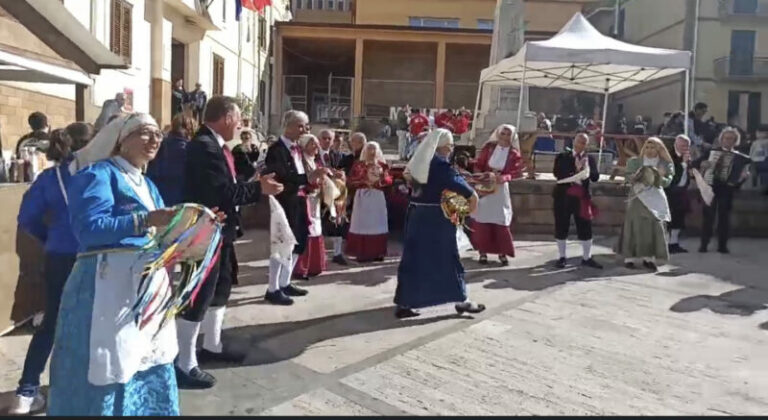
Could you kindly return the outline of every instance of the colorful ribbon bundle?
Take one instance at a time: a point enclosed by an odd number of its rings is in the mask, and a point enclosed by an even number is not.
[[[131,314],[141,330],[158,315],[164,315],[158,331],[170,320],[194,301],[200,289],[219,257],[221,238],[221,225],[212,211],[202,205],[186,203],[175,207],[176,214],[168,226],[151,241],[141,252],[148,254],[144,261],[150,260],[144,267],[137,291],[137,299],[131,310]],[[181,267],[181,275],[175,286],[171,285],[166,275],[159,275],[163,269],[171,270],[178,263]]]

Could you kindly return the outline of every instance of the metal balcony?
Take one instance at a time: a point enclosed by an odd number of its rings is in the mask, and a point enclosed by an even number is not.
[[[738,0],[718,0],[718,5],[719,17],[722,19],[734,20],[751,21],[764,20],[768,19],[768,0],[748,0],[744,1]]]
[[[726,81],[756,82],[761,81],[768,81],[768,57],[745,57],[747,58],[726,56],[718,58],[714,60],[714,75],[717,80]]]

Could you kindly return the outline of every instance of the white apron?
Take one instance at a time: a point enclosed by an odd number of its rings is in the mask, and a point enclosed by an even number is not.
[[[309,237],[318,237],[322,235],[321,207],[320,205],[321,199],[319,194],[317,195],[311,195],[307,197],[308,204],[310,213],[309,218],[311,223],[309,227]]]
[[[144,267],[150,256],[134,250],[123,252],[113,252],[97,254],[96,273],[91,323],[88,378],[89,382],[97,386],[103,386],[115,383],[127,383],[136,373],[159,365],[172,363],[178,352],[178,347],[175,324],[172,320],[166,323],[162,330],[157,331],[164,314],[159,314],[140,331],[130,312],[134,303]],[[127,183],[135,192],[144,205],[151,211],[157,209],[145,181],[139,186],[131,181],[128,174],[124,174]],[[152,279],[166,286],[159,289],[172,294],[169,276],[166,270],[162,269],[155,273]],[[155,302],[160,303],[159,297]]]
[[[384,194],[381,190],[363,188],[365,189],[358,189],[355,195],[352,216],[350,224],[349,232],[354,234],[365,235],[379,235],[388,233],[388,219],[386,203]]]
[[[507,226],[511,225],[513,213],[508,182],[498,186],[496,192],[479,199],[477,210],[471,216],[473,220],[479,223],[487,223]],[[489,161],[489,167],[493,170],[499,172],[503,170],[507,160],[508,155],[510,151],[508,147],[502,147],[496,146]]]

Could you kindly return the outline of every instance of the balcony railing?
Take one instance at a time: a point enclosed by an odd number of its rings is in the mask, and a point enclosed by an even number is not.
[[[736,0],[719,0],[719,15],[721,19],[768,19],[768,0],[755,0],[743,2]]]
[[[726,81],[761,81],[768,80],[768,57],[739,57],[727,56],[718,58],[714,60],[714,73],[716,79]]]

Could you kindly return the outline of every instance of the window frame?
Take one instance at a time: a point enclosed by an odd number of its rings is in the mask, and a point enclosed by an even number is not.
[[[132,64],[132,48],[133,44],[132,39],[133,4],[125,0],[111,0],[110,5],[110,51],[111,51],[125,60],[127,64]]]

